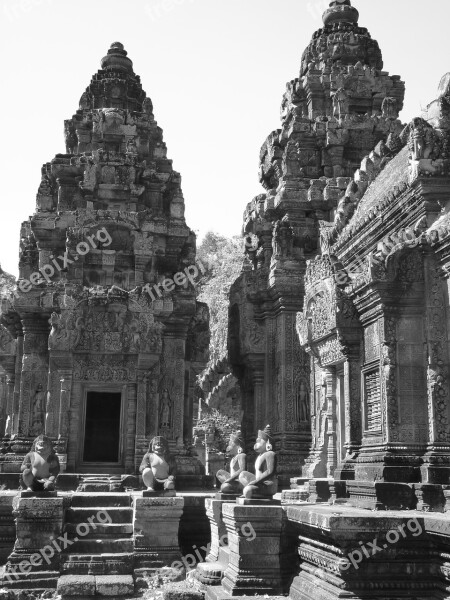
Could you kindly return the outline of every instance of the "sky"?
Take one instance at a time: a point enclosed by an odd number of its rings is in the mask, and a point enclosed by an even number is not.
[[[269,133],[280,126],[280,106],[286,83],[299,75],[300,58],[314,31],[322,26],[321,16],[329,2],[319,0],[0,0],[0,46],[2,61],[2,127],[0,148],[1,190],[0,233],[0,263],[3,269],[17,276],[20,223],[34,212],[41,166],[65,150],[63,122],[77,111],[79,98],[100,66],[100,61],[113,41],[122,41],[154,105],[155,117],[163,130],[169,157],[182,176],[188,225],[202,237],[209,230],[228,236],[240,234],[245,205],[263,190],[258,181],[259,149]],[[440,78],[450,70],[450,39],[447,30],[450,14],[450,0],[352,0],[360,13],[360,25],[368,28],[383,52],[385,70],[401,76],[406,83],[406,103],[400,118],[405,122],[420,114],[421,109],[434,99]]]

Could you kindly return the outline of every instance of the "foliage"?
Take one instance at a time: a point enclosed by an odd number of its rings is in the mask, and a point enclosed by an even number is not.
[[[173,598],[187,597],[191,599],[200,600],[204,599],[204,594],[198,591],[195,580],[193,577],[193,571],[186,574],[185,578],[183,577],[181,581],[173,581],[172,577],[171,568],[163,569],[152,576],[148,576],[144,577],[146,584],[148,588],[141,599],[146,600],[163,600]]]
[[[230,434],[239,430],[240,430],[240,424],[236,419],[226,416],[215,409],[213,409],[197,422],[195,429],[197,430],[202,430],[205,432],[214,430],[214,446],[209,448],[211,451],[215,451],[225,453],[227,446],[228,446]]]
[[[2,270],[0,265],[0,297],[8,297],[13,294],[16,289],[16,282],[15,278],[11,275]]]
[[[210,312],[210,327],[211,333],[209,367],[227,355],[228,308],[230,287],[240,274],[243,260],[243,245],[241,237],[226,238],[215,233],[208,231],[197,252],[197,258],[205,268],[205,272],[198,285],[198,300],[208,304]]]

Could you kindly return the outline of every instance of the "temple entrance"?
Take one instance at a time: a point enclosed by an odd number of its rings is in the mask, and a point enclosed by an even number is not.
[[[117,465],[120,461],[121,457],[121,429],[122,393],[104,392],[92,392],[87,392],[86,401],[84,439],[82,463],[94,463],[98,465],[108,463]]]

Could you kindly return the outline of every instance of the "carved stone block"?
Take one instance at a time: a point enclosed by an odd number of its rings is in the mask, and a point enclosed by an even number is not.
[[[135,558],[135,575],[138,580],[142,579],[143,573],[156,571],[164,567],[170,567],[182,558],[178,540],[180,520],[183,512],[184,498],[165,498],[161,497],[151,498],[135,497],[134,504],[133,526],[134,532]],[[183,569],[181,561],[178,569]]]
[[[227,529],[230,553],[228,568],[226,569],[222,585],[225,591],[232,595],[275,594],[282,592],[282,583],[280,557],[283,510],[280,506],[240,506],[232,504],[223,504],[223,519]],[[250,525],[253,531],[249,537]]]

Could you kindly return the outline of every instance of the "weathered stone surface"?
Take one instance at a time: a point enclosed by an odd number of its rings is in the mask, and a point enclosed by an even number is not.
[[[182,485],[187,477],[191,485],[202,486],[202,466],[183,444],[192,432],[194,381],[206,364],[209,341],[207,306],[196,302],[195,282],[200,271],[196,263],[196,235],[186,226],[180,175],[173,170],[161,130],[154,118],[152,102],[146,95],[122,44],[115,42],[81,99],[77,112],[65,122],[66,151],[43,166],[35,214],[22,224],[18,291],[2,303],[0,331],[0,376],[6,372],[7,414],[2,416],[3,405],[0,401],[0,422],[9,438],[0,457],[0,471],[18,472],[35,436],[44,432],[57,442],[56,449],[63,470],[89,472],[89,466],[101,464],[117,475],[116,486],[101,478],[83,483],[80,491],[116,491],[121,484],[120,473],[136,474],[151,436],[164,435],[175,457]],[[4,387],[0,387],[0,400],[5,396]]]
[[[299,544],[300,564],[300,573],[293,581],[289,594],[291,598],[298,600],[316,599],[327,600],[341,598],[343,588],[350,597],[361,598],[367,597],[380,598],[419,598],[429,600],[439,597],[439,589],[449,584],[445,565],[449,544],[449,522],[437,514],[425,514],[414,511],[388,512],[370,512],[356,508],[320,506],[288,507],[287,515],[290,522],[297,525],[303,533]]]
[[[210,522],[211,540],[210,549],[205,561],[213,563],[217,561],[219,557],[219,552],[221,545],[224,545],[225,539],[227,542],[227,533],[222,514],[222,507],[226,501],[209,498],[205,499],[206,513]]]
[[[150,498],[144,498],[136,497],[134,501],[133,525],[134,531],[135,563],[135,574],[138,579],[142,578],[144,572],[153,572],[168,566],[176,570],[175,564],[179,565],[178,570],[184,571],[184,566],[181,560],[181,554],[178,540],[181,516],[183,512],[184,498],[166,498],[162,497]]]
[[[91,575],[66,575],[59,578],[57,587],[57,591],[62,597],[71,596],[94,596],[96,592],[96,586],[95,577]]]
[[[12,552],[16,537],[16,530],[13,513],[13,501],[16,494],[15,492],[0,491],[0,561],[6,564],[6,561],[11,552]]]
[[[186,583],[180,583],[168,584],[163,591],[163,600],[204,600],[204,593],[196,590],[191,587],[187,588]]]
[[[276,594],[282,591],[282,579],[280,562],[281,538],[283,511],[281,507],[273,506],[241,506],[230,504],[223,504],[223,519],[227,529],[229,550],[229,561],[222,584],[225,591],[234,596],[240,593],[250,595],[261,593]]]
[[[53,544],[63,533],[64,503],[63,498],[43,498],[31,497],[23,498],[16,496],[13,502],[14,515],[16,519],[16,540],[13,551],[9,557],[5,569],[3,581],[3,587],[8,588],[47,589],[56,588],[60,565],[60,554]]]
[[[129,596],[134,594],[134,583],[132,575],[111,575],[109,576],[95,576],[95,589],[96,595],[103,596]]]
[[[306,264],[320,252],[320,240],[326,237],[327,229],[318,227],[335,216],[339,226],[350,211],[354,197],[360,198],[387,161],[388,150],[381,155],[370,154],[377,145],[403,133],[398,114],[403,105],[404,85],[400,78],[383,71],[380,49],[367,30],[357,24],[358,12],[346,1],[344,6],[334,3],[324,16],[324,27],[315,33],[302,58],[300,76],[287,84],[281,111],[282,127],[269,135],[260,152],[260,180],[266,191],[248,204],[244,217],[244,231],[246,235],[246,258],[241,276],[232,286],[230,297],[229,342],[230,360],[242,390],[247,437],[260,422],[271,422],[279,458],[279,473],[283,486],[288,486],[290,477],[301,474],[302,463],[310,452],[311,418],[314,422],[314,450],[304,470],[305,477],[331,477],[338,466],[334,437],[336,386],[327,383],[326,395],[321,394],[324,383],[320,369],[311,369],[311,364],[294,331],[297,312],[308,308]],[[327,322],[333,329],[333,301],[325,289],[319,291],[320,301],[313,304],[318,323],[325,333]],[[321,366],[334,365],[344,357],[335,339],[331,347],[323,345]],[[359,333],[346,313],[340,316],[347,338],[359,344]],[[356,425],[352,425],[351,442],[355,439]],[[321,332],[317,329],[312,335],[320,340]],[[353,412],[355,423],[360,418]]]

